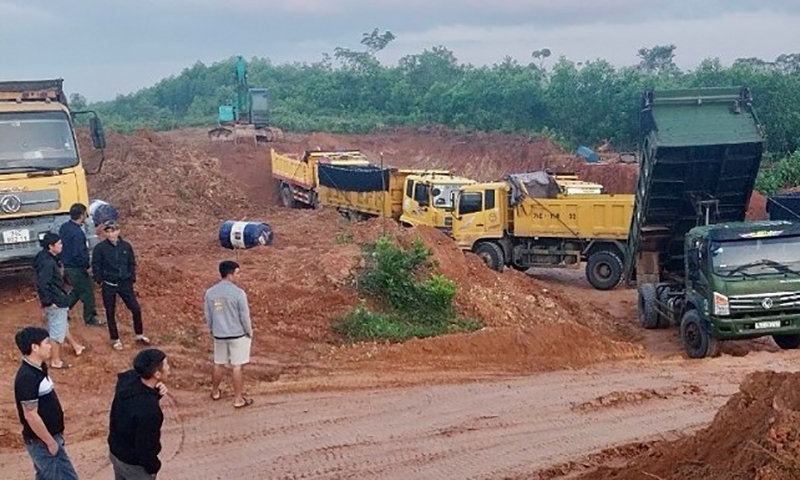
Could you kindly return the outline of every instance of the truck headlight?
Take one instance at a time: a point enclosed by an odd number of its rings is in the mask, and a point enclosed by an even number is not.
[[[726,316],[730,315],[730,310],[729,301],[728,297],[719,293],[715,292],[713,293],[714,311],[714,315]]]

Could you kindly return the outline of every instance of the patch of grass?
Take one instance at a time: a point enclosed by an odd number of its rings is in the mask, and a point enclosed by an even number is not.
[[[472,331],[483,327],[478,321],[458,318],[452,302],[457,290],[456,284],[443,276],[433,274],[432,269],[436,264],[430,260],[431,253],[418,238],[410,248],[406,249],[395,244],[390,237],[381,237],[373,244],[366,245],[364,251],[366,266],[359,276],[357,285],[360,292],[381,302],[385,307],[383,312],[373,312],[361,304],[344,317],[334,322],[332,329],[350,342],[386,340],[400,342],[413,338],[424,338],[453,332]]]

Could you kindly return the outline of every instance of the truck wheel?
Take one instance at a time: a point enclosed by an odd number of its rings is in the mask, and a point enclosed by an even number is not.
[[[778,346],[782,349],[786,350],[797,349],[800,345],[800,335],[795,334],[793,335],[773,335],[773,339]]]
[[[680,328],[680,335],[683,345],[685,351],[689,357],[694,359],[718,356],[720,348],[720,342],[711,336],[696,310],[688,310],[682,317]]]
[[[281,189],[281,193],[280,193],[282,205],[286,208],[293,208],[295,204],[292,190],[290,186],[284,183]]]
[[[610,290],[616,287],[620,282],[622,278],[623,263],[619,256],[612,251],[604,250],[592,254],[588,260],[585,271],[587,279],[594,288],[600,290]]]
[[[480,257],[488,267],[501,273],[505,265],[505,261],[503,252],[499,245],[491,242],[485,242],[477,245],[474,250],[474,253]]]
[[[640,326],[646,329],[654,329],[658,327],[658,314],[656,302],[656,293],[655,286],[651,284],[642,284],[638,290],[638,316]]]

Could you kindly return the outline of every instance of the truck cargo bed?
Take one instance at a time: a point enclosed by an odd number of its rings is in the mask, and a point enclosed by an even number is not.
[[[647,92],[643,95],[641,115],[642,140],[640,170],[625,262],[625,278],[631,279],[637,262],[647,252],[660,254],[658,262],[651,262],[651,271],[645,272],[651,277],[660,273],[678,273],[683,270],[683,247],[685,234],[693,227],[706,221],[710,223],[743,221],[761,161],[764,137],[751,103],[750,91],[745,88],[714,88],[706,89]]]

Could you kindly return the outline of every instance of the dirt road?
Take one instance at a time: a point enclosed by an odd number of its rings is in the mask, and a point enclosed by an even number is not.
[[[542,468],[577,459],[604,448],[694,429],[706,425],[748,372],[766,368],[779,371],[796,369],[799,353],[754,352],[744,357],[725,356],[705,361],[667,360],[655,363],[629,362],[601,368],[467,384],[421,386],[408,388],[297,394],[260,395],[251,410],[235,411],[225,402],[198,401],[198,393],[179,392],[165,401],[167,419],[164,431],[163,476],[170,479],[355,478],[502,478],[533,473]],[[82,478],[101,480],[110,476],[103,438],[68,445]],[[0,455],[2,471],[11,478],[24,478],[31,472],[26,453]],[[181,403],[182,418],[175,416]]]

